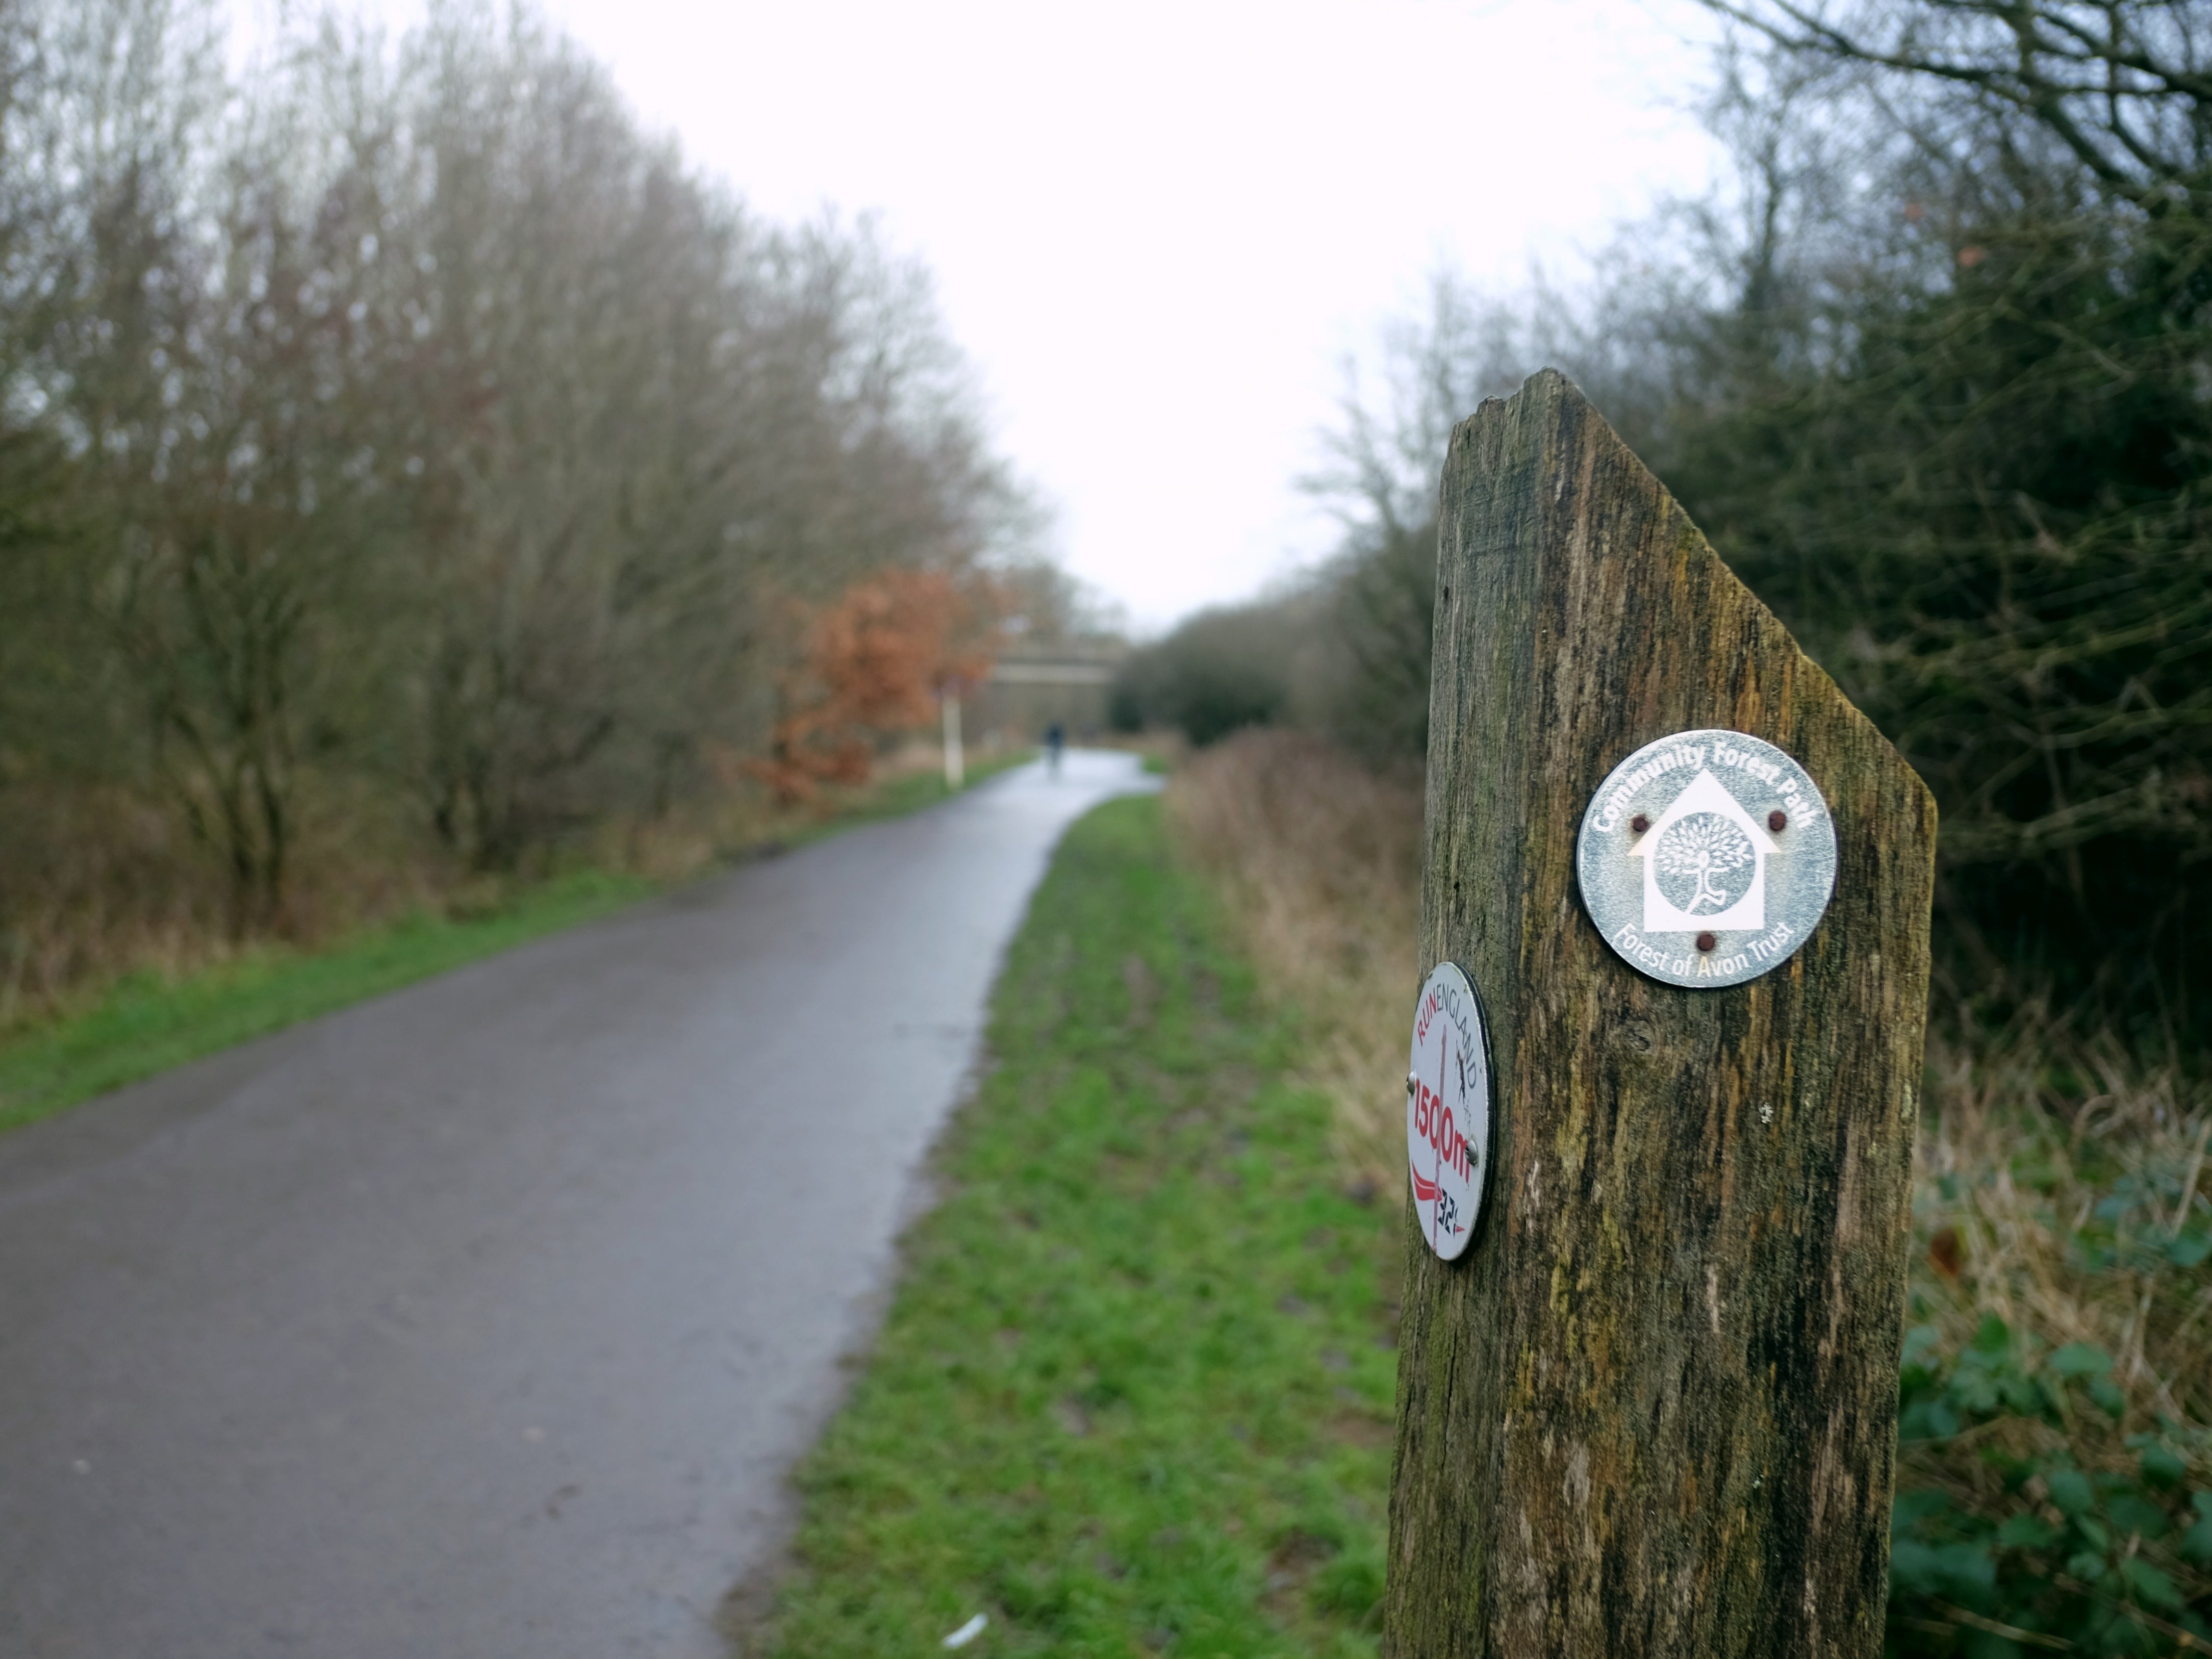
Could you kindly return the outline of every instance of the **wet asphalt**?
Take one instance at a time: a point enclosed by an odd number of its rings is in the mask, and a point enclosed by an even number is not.
[[[720,1655],[715,1618],[726,1592],[772,1554],[789,1519],[784,1476],[831,1412],[886,1297],[897,1230],[924,1199],[921,1160],[972,1068],[994,970],[1061,831],[1102,798],[1147,786],[1130,757],[1076,752],[1058,780],[1031,765],[915,817],[854,830],[148,1081],[0,1140],[0,1654],[13,1659],[602,1659]]]

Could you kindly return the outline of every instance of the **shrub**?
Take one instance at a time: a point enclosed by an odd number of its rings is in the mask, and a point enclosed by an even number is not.
[[[2131,1069],[2112,1044],[2073,1041],[2048,1026],[2026,1024],[2010,1033],[1936,1045],[1934,1110],[1921,1134],[1915,1207],[1917,1252],[1902,1362],[1890,1639],[1895,1653],[2000,1653],[2061,1644],[2090,1653],[2167,1653],[2187,1638],[2212,1644],[2212,1212],[2203,1176],[2212,1106],[2170,1074]]]
[[[1310,637],[1310,607],[1298,599],[1202,611],[1159,641],[1133,653],[1123,665],[1111,696],[1115,725],[1125,730],[1154,727],[1178,727],[1193,744],[1204,746],[1244,727],[1277,724],[1291,710],[1297,663]]]

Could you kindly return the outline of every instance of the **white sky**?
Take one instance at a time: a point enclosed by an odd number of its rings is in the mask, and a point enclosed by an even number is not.
[[[1121,603],[1146,633],[1205,603],[1243,597],[1328,547],[1332,527],[1294,488],[1339,394],[1340,362],[1387,313],[1410,306],[1439,261],[1512,283],[1534,258],[1558,266],[1663,189],[1696,187],[1712,154],[1686,107],[1704,78],[1704,15],[1692,0],[1220,0],[1073,5],[1063,0],[544,0],[547,10],[606,62],[643,117],[772,216],[876,211],[892,242],[932,265],[951,331],[975,362],[1002,448],[1057,513],[1057,547],[1073,571]]]

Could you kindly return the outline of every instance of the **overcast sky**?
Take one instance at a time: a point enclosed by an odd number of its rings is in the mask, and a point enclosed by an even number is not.
[[[1003,449],[1055,511],[1058,551],[1149,633],[1204,603],[1246,596],[1328,546],[1330,528],[1295,487],[1338,395],[1340,362],[1389,311],[1409,307],[1438,262],[1510,283],[1536,258],[1559,266],[1662,189],[1695,187],[1712,155],[1688,109],[1705,71],[1694,0],[1289,0],[1073,4],[1053,0],[544,0],[546,10],[604,58],[642,115],[771,216],[805,216],[826,205],[878,215],[893,243],[929,263],[952,331],[975,361]]]

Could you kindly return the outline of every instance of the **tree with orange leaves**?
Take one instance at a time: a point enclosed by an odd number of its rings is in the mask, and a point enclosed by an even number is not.
[[[772,733],[769,754],[748,768],[786,805],[810,799],[823,782],[864,782],[882,737],[921,727],[934,717],[939,696],[976,684],[989,672],[1006,606],[996,585],[979,577],[959,580],[938,570],[890,569],[857,581],[810,619],[805,656],[779,687],[781,712]]]

